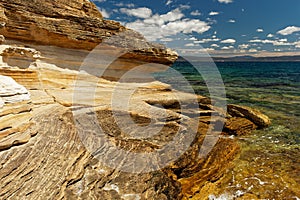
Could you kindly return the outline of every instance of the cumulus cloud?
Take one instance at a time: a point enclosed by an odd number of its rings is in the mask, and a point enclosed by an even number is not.
[[[292,43],[288,43],[287,40],[288,39],[272,40],[267,40],[256,39],[248,41],[251,43],[258,43],[267,44],[271,44],[275,46],[287,46],[292,45]]]
[[[227,3],[225,4],[231,3],[234,1],[232,0],[217,0],[221,3]]]
[[[249,48],[250,45],[248,44],[242,44],[237,47],[240,49],[245,49]]]
[[[234,49],[234,46],[225,46],[220,49],[224,50],[227,50]]]
[[[195,43],[204,43],[215,42],[220,41],[220,39],[213,36],[213,38],[206,38],[199,40],[193,42]]]
[[[212,44],[211,47],[219,48],[218,47],[220,46],[216,44]]]
[[[294,33],[295,32],[299,32],[300,31],[300,27],[293,26],[289,26],[277,32],[278,34],[285,35],[289,35]]]
[[[194,10],[196,11],[192,11],[190,14],[193,16],[200,16],[202,14],[198,11],[200,10]]]
[[[227,22],[232,23],[234,23],[237,22],[233,19],[231,19]]]
[[[105,9],[101,8],[98,7],[99,10],[104,18],[109,18],[110,16],[110,15]]]
[[[152,10],[148,8],[144,7],[140,7],[142,8],[130,9],[126,8],[122,8],[120,9],[121,13],[127,14],[127,15],[136,17],[141,18],[149,18],[152,14]]]
[[[160,15],[156,14],[144,20],[145,23],[150,24],[156,24],[160,26],[161,26],[167,22],[171,22],[182,19],[184,16],[184,15],[181,11],[181,10],[177,8],[165,14]]]
[[[193,43],[189,43],[184,45],[187,47],[194,47],[196,45]]]
[[[259,28],[255,31],[260,33],[263,32],[265,31],[261,28]]]
[[[300,41],[296,41],[298,42],[292,43],[294,44],[296,48],[300,48]]]
[[[233,44],[237,41],[234,39],[224,39],[226,40],[222,40],[221,43],[228,44]]]
[[[162,26],[162,28],[165,32],[173,35],[178,33],[178,31],[185,33],[190,33],[195,32],[200,34],[205,32],[209,30],[211,28],[205,22],[195,19],[189,20],[191,19],[185,19],[181,21],[179,21],[171,22],[167,24]]]
[[[258,51],[257,49],[252,49],[254,48],[250,49],[249,50],[250,53],[254,53]]]
[[[270,38],[274,37],[274,35],[272,34],[268,34],[267,37]]]
[[[208,14],[211,16],[219,15],[219,12],[212,11]]]
[[[139,19],[133,22],[127,23],[126,26],[137,31],[142,33],[148,40],[153,41],[178,34],[178,33],[182,33],[189,34],[195,32],[201,34],[207,31],[211,28],[208,23],[197,19],[184,19],[184,15],[181,9],[177,8],[165,14],[160,15],[156,14],[152,15],[145,19]]]
[[[132,8],[136,6],[132,3],[125,4],[121,2],[122,3],[118,3],[114,5],[120,7],[125,7]]]

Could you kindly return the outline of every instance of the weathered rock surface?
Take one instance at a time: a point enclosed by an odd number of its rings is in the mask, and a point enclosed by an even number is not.
[[[239,147],[235,140],[226,136],[246,134],[257,127],[268,124],[267,118],[257,111],[232,105],[228,106],[229,114],[226,118],[222,109],[213,107],[209,98],[175,91],[168,85],[155,81],[148,76],[147,72],[159,71],[166,66],[152,65],[143,70],[145,77],[140,77],[141,72],[128,77],[129,81],[112,82],[100,77],[118,80],[132,68],[149,62],[170,63],[178,57],[175,53],[161,46],[148,43],[141,35],[120,25],[116,22],[104,20],[93,4],[85,0],[44,0],[40,1],[18,0],[0,0],[0,33],[6,37],[5,45],[1,45],[0,76],[0,119],[0,199],[110,199],[114,200],[163,199],[205,199],[212,192],[216,182],[230,166],[231,162],[239,151]],[[101,76],[97,76],[97,70],[105,68],[108,61],[103,59],[100,65],[95,65],[99,60],[89,60],[88,70],[81,68],[83,61],[95,46],[107,39],[104,48],[93,52],[97,58],[105,58],[103,52],[113,56],[120,55]],[[146,165],[138,159],[131,159],[130,155],[148,154],[161,151],[161,155],[147,161]],[[175,144],[170,150],[160,150],[169,144]],[[136,83],[137,78],[144,79],[146,83]],[[161,167],[154,171],[143,171],[156,167]],[[115,149],[126,151],[126,156]],[[157,165],[163,162],[167,165]],[[225,128],[221,129],[224,122]]]
[[[113,36],[121,33],[126,32],[126,42],[115,42],[114,45],[122,49],[127,49],[129,52],[123,57],[169,64],[173,62],[177,59],[177,54],[161,45],[157,45],[147,42],[141,34],[126,28],[119,23],[109,20],[105,20],[99,12],[94,4],[87,0],[43,0],[39,1],[25,0],[0,0],[0,22],[3,26],[0,29],[0,33],[8,39],[12,39],[32,43],[48,45],[53,45],[61,47],[92,50],[100,43]]]
[[[212,106],[208,98],[174,91],[169,85],[158,82],[140,83],[120,83],[108,81],[89,74],[67,69],[62,69],[52,64],[46,63],[47,58],[42,59],[45,55],[41,54],[39,59],[34,59],[29,68],[24,69],[8,66],[0,69],[0,74],[14,78],[17,82],[27,88],[30,94],[30,100],[22,99],[17,103],[6,102],[0,113],[0,197],[4,199],[10,198],[23,199],[44,199],[45,197],[53,199],[197,199],[206,198],[213,190],[213,185],[231,165],[231,162],[239,151],[239,147],[235,140],[222,135],[239,135],[257,128],[252,121],[241,117],[227,117],[223,133],[219,136],[216,130],[221,121],[224,114]],[[99,135],[93,133],[93,123],[97,123],[102,127],[103,133],[112,147],[117,147],[129,152],[144,152],[150,153],[162,148],[176,138],[175,147],[180,147],[183,138],[176,135],[184,136],[192,127],[196,126],[196,132],[187,150],[175,160],[160,170],[141,174],[125,172],[102,161],[111,160],[118,164],[126,161],[126,157],[119,157],[109,148],[102,147],[97,153],[89,151],[96,145],[100,144]],[[128,110],[124,108],[124,97],[132,88],[136,88],[130,97]],[[18,54],[17,58],[11,56],[11,60],[29,57],[25,54]],[[172,151],[164,153],[163,160],[172,157]],[[111,104],[112,99],[117,99],[114,111]],[[194,109],[195,102],[201,108],[197,113]],[[132,166],[138,172],[144,169],[140,166]],[[156,134],[152,135],[162,123],[163,127]],[[129,124],[128,115],[135,124]],[[201,155],[203,148],[209,153]],[[67,65],[72,57],[68,57]],[[90,118],[94,113],[96,118]],[[153,162],[160,162],[159,158]],[[73,59],[77,60],[76,53]],[[18,51],[23,47],[17,47]]]
[[[31,115],[31,107],[28,101],[30,100],[30,95],[26,88],[22,86],[15,82],[12,78],[5,76],[0,75],[0,150],[9,148],[14,145],[19,145],[28,142],[31,137],[36,134],[32,131],[25,133],[26,130],[29,130],[32,124],[30,121]]]
[[[17,83],[10,77],[0,75],[0,101],[4,103],[14,103],[23,101],[30,100],[30,95],[25,87]]]
[[[230,104],[229,106],[228,104],[228,113],[231,115],[235,117],[241,117],[249,119],[251,121],[257,125],[258,127],[263,128],[269,126],[271,123],[270,119],[268,117],[257,110],[244,106],[234,105]]]

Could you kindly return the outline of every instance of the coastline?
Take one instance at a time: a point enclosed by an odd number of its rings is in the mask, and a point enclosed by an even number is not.
[[[148,43],[140,34],[133,32],[125,39],[124,44],[133,44],[129,42],[137,36],[138,40],[129,50],[136,49],[123,57],[117,58],[110,67],[104,79],[94,75],[95,63],[91,63],[90,71],[85,71],[80,68],[90,52],[85,49],[73,49],[51,46],[41,46],[41,35],[24,39],[31,30],[25,27],[25,33],[20,32],[21,36],[9,36],[20,41],[15,46],[13,40],[4,41],[0,71],[1,75],[12,77],[20,87],[24,86],[28,90],[23,94],[30,95],[30,99],[17,98],[16,102],[9,101],[6,96],[17,97],[19,93],[14,85],[5,85],[4,91],[1,95],[4,104],[0,113],[1,131],[0,144],[0,157],[2,161],[0,175],[1,185],[0,196],[4,198],[25,196],[32,199],[44,196],[55,198],[67,198],[146,199],[205,199],[214,192],[226,171],[232,168],[233,161],[240,151],[240,147],[233,137],[247,134],[259,127],[264,127],[270,124],[269,118],[252,108],[233,105],[228,106],[228,113],[214,106],[209,98],[173,90],[170,85],[136,75],[153,73],[158,65],[129,77],[123,82],[115,82],[134,67],[153,61],[159,64],[170,64],[178,57],[176,53],[161,46]],[[140,166],[138,160],[132,160],[110,150],[115,147],[135,153],[143,152],[149,154],[173,142],[175,145],[172,151],[162,152],[163,157],[158,157],[148,165]],[[47,32],[47,45],[58,45],[58,41],[73,46],[83,41],[72,38],[79,31],[74,28],[67,35]],[[9,26],[3,27],[0,32],[7,36],[11,31],[21,29],[7,15],[3,18]],[[92,12],[100,23],[112,23],[116,30],[126,29],[111,21],[104,21],[99,13]],[[103,130],[102,138],[96,135],[92,122],[99,123]],[[129,108],[124,110],[122,98],[130,93]],[[22,7],[18,7],[27,18],[32,11]],[[219,124],[225,124],[225,129],[215,137]],[[198,155],[202,148],[210,149],[204,157]],[[116,109],[111,105],[114,95],[118,101]],[[122,163],[128,164],[130,172],[122,170]],[[165,166],[155,165],[165,160],[171,160]],[[95,11],[95,5],[87,3],[87,7]],[[36,31],[41,28],[38,24],[33,24]],[[105,29],[106,33],[110,33],[110,29],[103,27],[98,30]],[[117,48],[117,55],[119,49],[128,50],[122,46]],[[113,114],[120,118],[119,125]],[[103,145],[103,138],[110,142]],[[106,60],[101,60],[105,69]],[[102,54],[96,54],[96,58],[101,58]],[[159,130],[155,135],[151,135],[156,129]],[[131,126],[131,120],[138,126]],[[87,19],[79,14],[79,18]],[[159,71],[167,69],[163,66]],[[135,90],[132,94],[127,91]],[[186,146],[185,140],[190,141]],[[110,48],[106,52],[112,53]],[[177,155],[176,159],[170,159]],[[185,148],[181,149],[183,143]],[[52,19],[48,19],[50,24]]]

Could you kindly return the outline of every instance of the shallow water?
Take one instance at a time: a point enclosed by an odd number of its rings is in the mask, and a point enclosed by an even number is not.
[[[241,156],[235,161],[235,167],[225,175],[218,194],[213,194],[216,198],[225,196],[234,198],[247,194],[250,199],[252,194],[260,199],[300,199],[300,81],[300,62],[230,62],[228,63],[216,63],[221,74],[226,88],[227,103],[233,103],[250,106],[260,110],[271,118],[272,124],[268,129],[254,131],[251,135],[238,138],[242,148]],[[187,62],[177,62],[171,67],[181,73],[190,83],[193,87],[196,93],[203,95],[209,95],[207,87],[200,74]],[[157,79],[172,84],[174,88],[181,90],[185,90],[185,85],[178,82],[176,77],[172,76],[170,70],[163,73],[156,74]]]

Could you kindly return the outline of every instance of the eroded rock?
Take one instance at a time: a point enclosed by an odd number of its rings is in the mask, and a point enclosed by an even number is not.
[[[58,0],[54,1],[48,0],[37,1],[25,0],[0,0],[0,22],[6,25],[0,28],[0,33],[7,38],[31,43],[47,45],[53,45],[66,48],[71,48],[92,50],[101,42],[115,35],[126,32],[123,42],[113,42],[116,47],[123,49],[127,49],[130,51],[123,57],[133,59],[137,59],[146,61],[170,64],[176,60],[178,56],[175,52],[161,45],[157,45],[147,42],[142,35],[134,31],[127,29],[118,22],[103,19],[102,15],[94,4],[87,0]]]
[[[13,103],[30,100],[30,95],[26,88],[23,86],[17,83],[10,77],[0,75],[0,99],[1,99],[3,103]]]
[[[207,198],[214,184],[230,166],[231,162],[239,151],[239,146],[235,141],[222,135],[240,135],[257,128],[252,122],[260,126],[269,123],[267,119],[248,108],[230,105],[228,110],[231,115],[226,118],[223,133],[219,136],[224,120],[224,111],[211,105],[211,100],[202,96],[196,96],[172,90],[171,86],[147,78],[147,83],[134,83],[108,81],[92,73],[93,69],[80,74],[77,68],[71,68],[70,65],[81,66],[83,60],[89,52],[77,49],[90,50],[107,38],[128,31],[122,41],[118,36],[105,45],[112,45],[104,51],[126,49],[130,51],[118,58],[104,77],[114,76],[110,80],[117,80],[130,69],[146,62],[171,63],[177,58],[177,54],[161,46],[149,43],[141,35],[122,26],[116,22],[104,20],[95,5],[85,0],[44,0],[40,1],[20,0],[0,0],[0,33],[11,39],[17,40],[31,46],[37,46],[37,51],[23,47],[8,46],[1,56],[8,59],[6,68],[0,68],[0,74],[11,77],[5,79],[0,90],[0,102],[3,106],[0,113],[0,198],[33,199],[133,199],[170,199]],[[173,140],[175,145],[170,151],[163,152],[162,157],[148,161],[154,165],[160,161],[170,161],[159,169],[142,173],[146,167],[135,161],[112,151],[113,147],[129,153],[150,153],[160,149]],[[129,172],[120,168],[124,162],[137,173]],[[21,59],[29,61],[25,66],[15,62]],[[95,131],[95,123],[103,128],[103,132]],[[185,150],[181,145],[186,139],[190,142]],[[135,89],[128,99],[124,99],[124,94],[128,94],[131,89]],[[178,153],[177,159],[172,160],[173,152]],[[54,45],[61,47],[40,46],[35,44]],[[101,161],[113,161],[116,166]],[[156,71],[155,66],[147,72]],[[132,61],[132,59],[142,60],[142,62]],[[63,70],[60,66],[70,66]],[[112,100],[117,101],[112,107]],[[73,51],[68,48],[78,48]],[[38,56],[41,51],[43,56]]]
[[[242,106],[230,104],[229,106],[228,104],[228,112],[231,116],[236,117],[241,117],[249,119],[251,121],[261,128],[268,127],[271,123],[270,119],[259,111],[255,109],[244,106]]]

